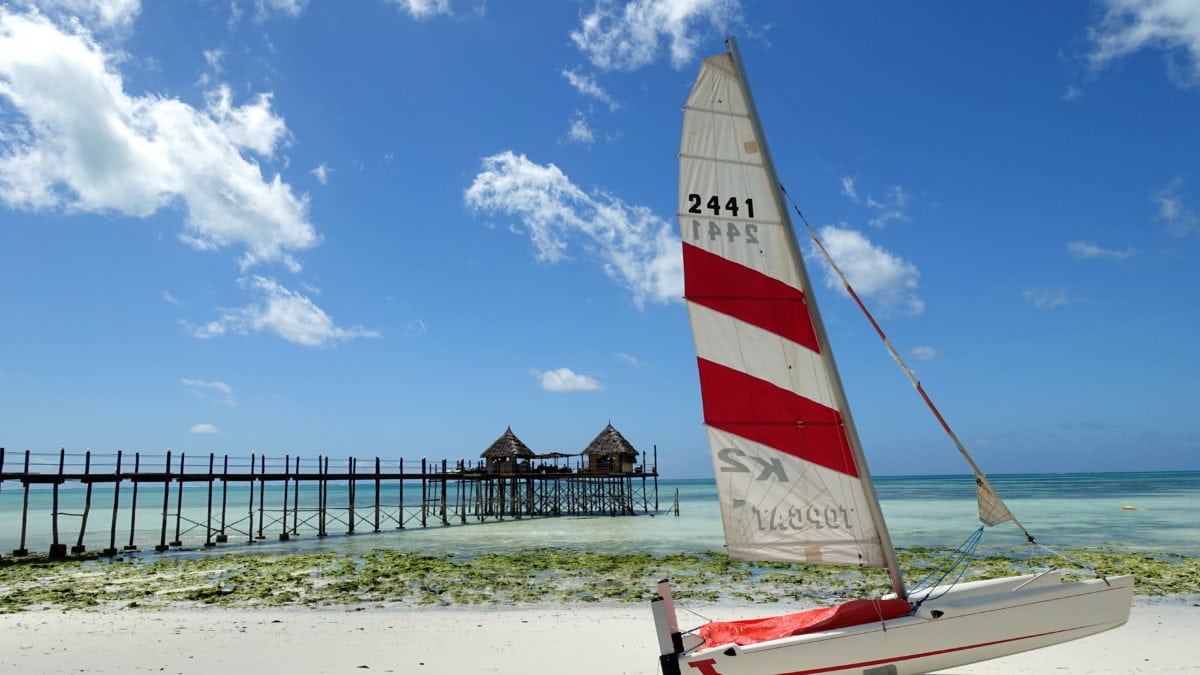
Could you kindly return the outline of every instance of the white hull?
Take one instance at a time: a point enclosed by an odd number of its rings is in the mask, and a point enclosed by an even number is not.
[[[888,621],[740,646],[728,644],[674,656],[680,673],[703,675],[807,675],[814,674],[905,675],[931,672],[1057,644],[1118,627],[1128,620],[1133,594],[1133,576],[1123,576],[1061,584],[1059,572],[959,584],[938,598],[939,589],[912,614]],[[664,671],[670,672],[672,656],[663,658]],[[916,593],[910,600],[921,600],[927,593]]]

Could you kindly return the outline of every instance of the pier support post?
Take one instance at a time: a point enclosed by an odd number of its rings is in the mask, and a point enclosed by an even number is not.
[[[165,475],[163,486],[163,502],[161,516],[161,530],[160,543],[154,547],[156,552],[162,552],[169,549],[166,539],[167,535],[167,530],[169,503],[169,492],[171,469],[171,458],[172,452],[168,449],[166,456]]]
[[[63,477],[65,465],[65,447],[60,449],[60,453],[57,478],[52,487],[52,543],[49,552],[50,559],[61,559],[67,556],[67,546],[59,542],[59,492]]]
[[[81,517],[81,522],[80,529],[76,544],[71,549],[71,554],[80,554],[85,552],[84,540],[85,532],[90,511],[94,484],[90,479],[90,449],[85,454],[84,479],[87,483],[86,487],[85,502],[83,513]]]
[[[111,556],[117,554],[116,541],[116,534],[119,509],[120,487],[122,480],[121,470],[122,462],[122,451],[118,449],[114,473],[114,487],[109,546],[102,551],[102,555]]]
[[[135,463],[132,481],[131,505],[129,538],[128,542],[122,549],[126,551],[136,551],[137,547],[134,542],[136,520],[138,492],[140,480],[138,475],[140,472],[140,452],[135,452]]]
[[[284,487],[282,505],[282,512],[281,531],[279,535],[279,541],[288,541],[290,537],[287,526],[289,487],[289,473],[291,468],[290,455],[285,455]]]
[[[215,539],[215,543],[225,543],[229,540],[226,531],[226,517],[228,486],[228,469],[229,459],[227,453],[223,458],[223,470],[221,478],[222,482],[222,500],[220,522],[220,527]]]
[[[175,525],[175,535],[173,540],[168,544],[172,547],[178,548],[182,546],[181,537],[181,527],[184,485],[185,463],[185,453],[180,453],[180,463],[178,480],[177,503]]]
[[[29,501],[30,484],[28,479],[30,464],[30,452],[27,448],[24,455],[24,466],[23,473],[26,477],[23,481],[23,498],[21,522],[21,531],[19,547],[11,552],[14,557],[21,557],[29,555],[26,546],[27,528]]]

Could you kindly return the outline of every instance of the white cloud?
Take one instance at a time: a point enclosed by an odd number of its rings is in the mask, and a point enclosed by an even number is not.
[[[323,162],[310,172],[318,181],[322,185],[327,185],[328,175],[332,170],[324,163]]]
[[[335,326],[331,318],[305,295],[287,289],[272,279],[256,276],[241,282],[261,295],[263,301],[245,307],[222,311],[219,318],[202,326],[184,325],[194,337],[213,338],[230,332],[244,334],[266,332],[273,333],[290,342],[304,346],[316,347],[363,337],[380,337],[380,332],[356,326],[348,329]]]
[[[547,391],[558,393],[581,391],[595,391],[603,388],[600,382],[586,375],[578,374],[567,368],[560,368],[546,372],[534,370],[532,373],[541,388]]]
[[[571,38],[594,66],[603,69],[633,70],[649,64],[657,57],[661,42],[667,42],[673,67],[679,68],[692,60],[699,42],[696,25],[707,23],[721,33],[741,20],[741,6],[739,0],[632,0],[621,5],[615,2],[600,0],[592,12],[584,16],[578,29],[571,33]]]
[[[189,430],[191,434],[200,435],[211,435],[218,434],[219,430],[214,425],[206,423],[201,423],[192,426]]]
[[[855,204],[865,205],[870,213],[867,224],[881,229],[893,222],[907,222],[911,219],[906,215],[905,210],[911,199],[910,195],[899,185],[892,186],[885,189],[883,197],[877,198],[870,193],[864,199],[858,194],[857,177],[846,176],[841,179],[841,194]]]
[[[924,311],[924,303],[916,294],[919,272],[915,265],[893,254],[874,244],[864,235],[858,231],[825,225],[819,232],[819,236],[830,256],[846,276],[849,283],[861,297],[869,298],[878,303],[883,311],[917,315]],[[808,258],[818,260],[825,271],[826,286],[844,291],[842,282],[817,250],[810,254]]]
[[[617,110],[619,105],[597,82],[593,76],[580,74],[573,70],[563,69],[561,73],[580,94],[597,100],[607,105],[611,111]]]
[[[859,203],[860,199],[857,193],[855,185],[856,177],[844,177],[841,179],[842,187],[841,193],[855,203]]]
[[[172,295],[168,291],[164,290],[161,295],[164,301],[176,306],[181,306],[183,302]]]
[[[225,56],[225,51],[218,49],[213,49],[211,50],[204,50],[203,55],[208,66],[215,72],[219,73],[222,69],[222,63]]]
[[[298,270],[291,253],[314,246],[319,238],[307,218],[307,198],[296,196],[277,174],[269,180],[247,152],[270,158],[287,136],[285,122],[271,110],[269,94],[260,94],[250,103],[236,107],[226,86],[209,93],[206,110],[155,95],[136,96],[125,93],[122,77],[113,67],[115,59],[79,27],[66,33],[44,16],[16,14],[0,7],[0,96],[20,115],[0,127],[5,143],[0,150],[0,199],[11,208],[71,212],[114,212],[145,218],[165,207],[181,205],[186,213],[183,241],[204,251],[230,246],[244,246],[243,267],[263,261],[278,261]]]
[[[1114,260],[1124,260],[1134,256],[1134,250],[1128,249],[1120,251],[1104,249],[1091,242],[1077,241],[1067,243],[1067,248],[1070,255],[1077,259],[1093,259],[1098,258]]]
[[[129,29],[140,12],[140,0],[26,0],[15,3],[20,6],[36,8],[42,13],[64,22],[76,17],[85,24],[103,30],[122,32]]]
[[[580,113],[571,120],[568,137],[572,141],[585,144],[590,144],[594,143],[594,135],[585,118]]]
[[[909,195],[902,187],[897,185],[887,189],[882,200],[878,200],[871,196],[867,197],[866,204],[875,214],[868,220],[868,224],[879,228],[883,228],[892,222],[908,222],[910,218],[903,212],[910,199]]]
[[[297,17],[302,13],[308,4],[308,0],[255,0],[259,16],[263,17],[272,12],[280,12],[288,15],[292,17]]]
[[[201,380],[183,378],[179,381],[194,395],[202,399],[207,399],[210,392],[217,396],[222,403],[229,406],[236,406],[231,386],[223,382],[218,381],[208,382]]]
[[[910,350],[910,354],[912,358],[923,361],[929,361],[938,357],[939,353],[936,349],[930,346],[917,346]]]
[[[1068,304],[1072,301],[1067,290],[1062,288],[1039,286],[1027,288],[1023,293],[1023,297],[1033,305],[1036,309],[1053,309]]]
[[[606,274],[633,294],[634,303],[640,308],[647,301],[664,303],[681,300],[682,292],[682,248],[672,224],[656,216],[646,207],[629,205],[603,192],[587,193],[576,186],[554,164],[539,165],[509,151],[483,159],[484,168],[464,194],[465,202],[475,210],[518,216],[534,244],[537,259],[552,263],[565,259],[569,240],[582,235],[588,249],[602,261]]]
[[[415,19],[424,19],[439,15],[447,15],[451,14],[450,0],[390,0]]]
[[[639,360],[634,356],[624,353],[617,353],[614,358],[630,366],[637,367],[641,365]]]
[[[1161,49],[1166,55],[1169,77],[1178,84],[1186,87],[1200,84],[1200,4],[1192,0],[1103,0],[1107,10],[1099,24],[1090,28],[1089,33],[1094,48],[1088,58],[1094,70],[1100,70],[1115,60],[1146,48]],[[1175,61],[1177,54],[1181,56],[1180,62]]]
[[[1157,218],[1166,223],[1169,232],[1177,236],[1187,236],[1194,233],[1200,233],[1200,218],[1194,210],[1185,204],[1180,194],[1183,184],[1182,178],[1177,176],[1166,186],[1154,192],[1152,198],[1158,208]]]

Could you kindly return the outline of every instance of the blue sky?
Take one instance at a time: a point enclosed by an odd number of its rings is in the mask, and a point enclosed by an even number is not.
[[[1163,0],[981,3],[778,3],[720,0],[489,2],[478,0],[234,0],[158,3],[55,0],[4,3],[0,17],[0,445],[13,450],[300,455],[475,458],[509,425],[534,450],[578,452],[610,421],[672,477],[710,476],[691,338],[683,304],[675,210],[680,109],[701,60],[737,34],[781,177],[983,468],[995,472],[1199,469],[1196,337],[1200,324],[1200,5]],[[824,283],[817,293],[872,468],[882,474],[962,473],[965,467],[850,300]]]

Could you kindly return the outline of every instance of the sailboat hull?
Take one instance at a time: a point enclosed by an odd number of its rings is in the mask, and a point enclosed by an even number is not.
[[[930,672],[1045,647],[1115,628],[1127,622],[1134,592],[1132,575],[1060,584],[1058,572],[960,584],[939,595],[943,588],[912,596],[914,601],[923,600],[914,612],[898,619],[742,646],[730,644],[708,647],[676,656],[679,672],[703,675],[813,675],[818,674],[905,675]]]

